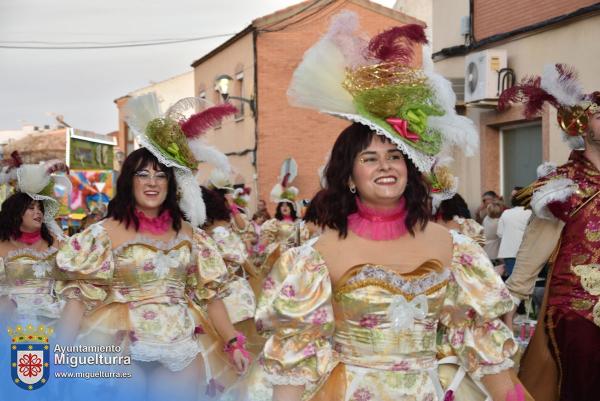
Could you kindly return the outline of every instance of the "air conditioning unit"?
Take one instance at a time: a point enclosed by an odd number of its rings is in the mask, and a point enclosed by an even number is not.
[[[468,54],[465,60],[465,103],[471,103],[496,99],[499,97],[498,88],[498,72],[502,69],[507,67],[507,54],[506,50],[500,49],[492,49],[474,53]]]

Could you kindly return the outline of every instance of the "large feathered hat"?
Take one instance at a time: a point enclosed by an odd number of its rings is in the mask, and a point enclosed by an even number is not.
[[[570,137],[576,137],[585,133],[588,128],[588,120],[591,115],[600,112],[600,92],[585,94],[578,80],[578,75],[574,69],[564,64],[545,64],[542,76],[533,76],[524,78],[519,84],[505,90],[500,96],[497,108],[502,111],[508,108],[511,102],[519,102],[525,105],[524,114],[527,119],[535,118],[541,112],[543,104],[547,102],[556,108],[558,124],[566,135]]]
[[[478,137],[473,121],[456,114],[455,107],[456,98],[449,81],[434,72],[429,54],[424,56],[425,68],[420,69],[414,56],[414,46],[427,44],[423,27],[415,24],[394,27],[379,34],[369,40],[359,30],[358,16],[353,12],[345,10],[333,17],[328,32],[306,52],[303,59],[295,71],[288,92],[290,104],[311,109],[369,126],[376,134],[385,136],[410,158],[421,172],[428,173],[435,162],[436,156],[449,145],[459,145],[467,155],[473,154],[478,145]]]
[[[205,132],[219,123],[222,118],[236,113],[238,109],[227,103],[214,106],[204,99],[197,97],[191,97],[182,99],[172,105],[163,115],[160,111],[157,98],[153,92],[129,100],[125,106],[125,119],[132,130],[141,146],[149,150],[163,165],[174,168],[174,172],[181,195],[179,205],[187,219],[195,226],[202,226],[206,218],[206,212],[202,197],[201,190],[194,176],[194,171],[200,161],[208,162],[219,168],[226,171],[230,169],[227,156],[215,148],[206,144],[201,137]]]
[[[430,194],[432,201],[432,213],[435,214],[444,200],[452,199],[458,190],[459,179],[450,171],[449,164],[452,160],[449,158],[443,158],[436,162],[430,173],[425,175],[426,179],[430,186]]]
[[[59,210],[59,203],[54,197],[54,188],[58,185],[63,187],[69,194],[71,190],[71,183],[68,177],[69,170],[64,161],[58,160],[51,160],[37,165],[31,164],[10,163],[4,166],[0,172],[0,183],[6,183],[10,182],[14,183],[17,191],[25,193],[34,200],[42,202],[44,209],[44,216],[43,221],[54,236],[58,238],[64,238],[64,234],[56,222],[55,218]],[[61,175],[57,175],[58,172],[66,172],[67,176]]]
[[[296,203],[299,193],[299,188],[290,185],[298,175],[298,167],[296,162],[293,158],[289,158],[283,161],[280,171],[278,182],[275,184],[270,193],[270,200],[275,203],[285,202],[293,205],[297,211]]]

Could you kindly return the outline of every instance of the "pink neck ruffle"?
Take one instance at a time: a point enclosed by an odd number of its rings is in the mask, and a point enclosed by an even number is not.
[[[158,216],[154,218],[151,218],[145,215],[141,210],[135,209],[135,214],[139,221],[139,230],[137,231],[150,233],[154,235],[160,235],[166,233],[172,225],[172,218],[169,211],[166,210]]]
[[[27,245],[31,245],[37,242],[41,239],[41,230],[37,230],[39,231],[31,232],[32,233],[26,232],[21,232],[20,236],[16,238],[16,241],[27,244]]]
[[[396,207],[388,209],[380,210],[373,209],[366,206],[357,197],[356,202],[358,211],[348,216],[348,228],[358,236],[372,240],[391,240],[399,238],[407,232],[405,221],[407,212],[405,206],[405,199],[401,198],[400,202]]]

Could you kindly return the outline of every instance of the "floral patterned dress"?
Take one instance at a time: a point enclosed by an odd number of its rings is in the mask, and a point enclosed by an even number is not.
[[[218,353],[223,348],[214,344],[217,340],[201,306],[211,300],[226,297],[230,274],[213,240],[200,230],[194,230],[192,237],[181,232],[169,242],[156,241],[140,235],[136,238],[113,249],[110,238],[101,221],[71,238],[59,251],[56,258],[58,267],[66,278],[55,288],[61,298],[77,298],[84,302],[87,310],[78,339],[79,343],[122,345],[125,353],[130,354],[133,360],[145,362],[157,361],[172,371],[179,371],[188,366],[199,354],[204,360],[208,382],[219,369],[214,364],[223,363]]]
[[[54,292],[55,273],[54,269],[57,248],[49,247],[46,251],[40,251],[29,248],[23,248],[11,251],[4,257],[0,259],[0,296],[4,295],[9,297],[16,305],[16,311],[17,319],[23,323],[35,325],[40,324],[53,325],[60,316],[64,305],[64,301],[58,300]]]
[[[260,243],[265,243],[267,244],[261,255],[260,262],[257,264],[262,270],[270,268],[278,257],[289,248],[299,246],[309,239],[310,233],[302,220],[290,221],[284,221],[274,218],[266,221],[261,227],[260,236]]]
[[[428,261],[409,274],[400,274],[385,266],[368,264],[352,267],[334,287],[331,282],[326,263],[309,242],[282,255],[265,281],[256,316],[257,327],[269,336],[259,363],[254,366],[247,383],[248,398],[254,400],[271,400],[273,385],[306,385],[303,399],[320,400],[439,401],[451,399],[438,378],[438,351],[454,356],[465,370],[476,378],[508,369],[514,364],[510,358],[518,350],[512,334],[499,318],[513,307],[510,295],[480,246],[468,237],[453,231],[454,251],[451,266],[446,267],[434,260]]]
[[[256,306],[256,300],[255,295],[248,281],[248,276],[255,274],[254,270],[248,261],[248,253],[245,245],[239,235],[229,226],[218,226],[210,230],[210,235],[217,245],[230,273],[233,278],[229,284],[230,294],[223,299],[232,323],[237,323],[247,319],[254,318]]]

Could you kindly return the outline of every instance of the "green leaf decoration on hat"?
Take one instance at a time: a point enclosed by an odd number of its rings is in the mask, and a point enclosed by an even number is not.
[[[49,196],[50,197],[54,197],[54,189],[55,183],[51,178],[49,182],[39,193],[39,195]]]
[[[176,121],[165,118],[157,118],[150,121],[147,126],[145,132],[147,136],[151,141],[154,146],[158,148],[165,157],[169,158],[186,167],[193,169],[197,168],[198,162],[189,147],[187,138]]]
[[[427,117],[432,116],[440,116],[444,114],[443,110],[438,106],[431,104],[432,92],[427,85],[392,85],[394,86],[376,88],[365,90],[357,94],[354,98],[354,103],[358,114],[372,121],[384,129],[396,138],[404,142],[408,145],[428,155],[435,155],[441,150],[442,136],[438,131],[427,128]],[[385,120],[390,117],[398,117],[407,121],[409,130],[419,136],[419,140],[413,141],[403,137]]]

